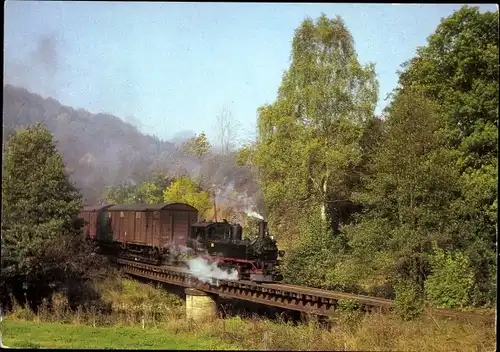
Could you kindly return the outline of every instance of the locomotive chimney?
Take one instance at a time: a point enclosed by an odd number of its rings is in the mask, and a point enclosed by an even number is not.
[[[259,222],[259,236],[262,238],[266,237],[265,236],[266,231],[267,227],[267,222],[263,220]]]

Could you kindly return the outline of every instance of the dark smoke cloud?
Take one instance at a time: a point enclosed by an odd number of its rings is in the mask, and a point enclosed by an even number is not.
[[[50,32],[32,39],[35,43],[34,48],[23,57],[16,58],[6,49],[5,53],[4,76],[4,84],[10,84],[14,86],[22,87],[32,92],[48,97],[59,99],[59,92],[70,85],[70,82],[65,82],[61,74],[63,69],[68,66],[64,56],[65,50],[64,40],[60,33],[54,32]],[[122,111],[132,111],[138,94],[135,87],[129,81],[124,79],[120,90],[121,95],[117,96],[115,91],[101,91],[95,96],[106,99],[111,102],[115,100],[122,104]],[[139,118],[130,113],[122,120],[135,126],[139,131],[143,131],[147,126],[143,124]],[[126,76],[127,71],[118,71],[117,75]],[[107,87],[106,83],[95,86],[103,87]]]
[[[62,87],[62,83],[59,76],[60,69],[64,65],[63,58],[61,54],[62,42],[61,38],[55,33],[52,33],[39,36],[36,40],[35,48],[24,57],[20,58],[13,58],[6,48],[5,54],[4,77],[4,83],[22,87],[45,96],[50,96],[54,98],[58,98],[58,92]]]
[[[53,36],[44,36],[40,38],[37,44],[37,48],[33,53],[32,59],[35,63],[39,62],[44,69],[51,75],[55,75],[59,65],[59,59],[57,49],[57,39]]]

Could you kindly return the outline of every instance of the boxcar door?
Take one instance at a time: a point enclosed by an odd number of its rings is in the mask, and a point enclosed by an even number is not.
[[[177,245],[186,245],[187,240],[188,236],[189,224],[189,213],[184,211],[172,211],[174,221],[173,222],[173,243]]]
[[[137,211],[134,215],[135,222],[134,225],[134,241],[137,243],[144,243],[145,241],[145,235],[143,232],[142,222],[143,220],[143,215],[142,213]]]
[[[131,242],[135,242],[135,212],[133,211],[129,211],[127,212],[126,213],[126,227],[127,237],[127,241]]]
[[[173,221],[172,212],[170,211],[162,211],[160,214],[161,229],[160,230],[160,246],[163,247],[167,247],[172,245],[172,235]]]
[[[153,213],[151,225],[152,241],[153,245],[159,247],[160,245],[160,212],[158,211],[154,211]]]
[[[120,242],[124,244],[125,240],[122,228],[123,228],[123,218],[122,216],[123,212],[111,212],[111,219],[112,219],[111,223],[113,235],[115,240]]]
[[[134,239],[131,236],[129,225],[129,219],[130,217],[128,212],[123,211],[121,212],[120,213],[121,219],[120,223],[121,223],[120,229],[122,233],[123,243],[127,243]]]

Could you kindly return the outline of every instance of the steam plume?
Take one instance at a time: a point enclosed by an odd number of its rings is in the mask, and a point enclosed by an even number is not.
[[[233,269],[228,271],[223,269],[219,268],[216,263],[210,262],[206,259],[200,256],[198,256],[187,260],[188,269],[188,273],[200,281],[205,283],[210,282],[214,279],[219,280],[228,280],[233,281],[238,280],[238,274],[237,270]],[[172,249],[172,254],[176,255],[181,254],[185,254],[191,257],[194,253],[194,249],[185,246],[179,245]],[[204,252],[205,255],[209,253]]]
[[[253,211],[249,211],[251,212],[246,212],[246,213],[249,217],[258,218],[256,219],[264,220],[264,217],[261,215]]]
[[[233,269],[229,271],[224,270],[218,267],[216,263],[211,263],[207,260],[201,257],[196,257],[188,261],[189,273],[195,277],[200,281],[205,282],[209,282],[213,279],[225,280],[234,281],[238,280],[238,274],[237,270]]]

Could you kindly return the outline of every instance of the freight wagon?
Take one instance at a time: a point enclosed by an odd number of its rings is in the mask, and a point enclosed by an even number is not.
[[[90,239],[99,243],[108,249],[120,247],[123,251],[136,256],[152,258],[157,262],[175,246],[186,246],[188,239],[190,225],[197,222],[198,216],[197,209],[189,205],[181,203],[153,204],[127,204],[123,205],[85,206],[80,215],[87,222],[83,230]]]

